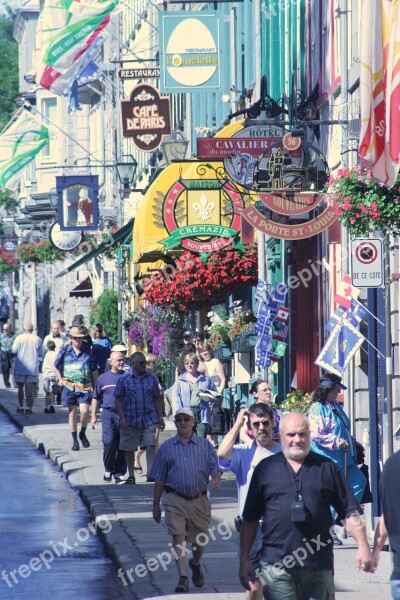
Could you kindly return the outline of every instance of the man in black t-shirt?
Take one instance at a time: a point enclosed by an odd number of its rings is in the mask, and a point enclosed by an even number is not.
[[[346,527],[357,543],[356,567],[368,571],[371,567],[371,554],[361,516],[361,509],[338,467],[331,460],[310,451],[310,431],[307,419],[301,413],[290,413],[283,416],[280,423],[280,431],[282,452],[260,462],[255,468],[244,508],[241,532],[241,565],[239,575],[241,582],[246,589],[253,589],[256,576],[263,582],[268,600],[281,600],[285,598],[300,600],[325,600],[333,595],[333,547],[331,531],[332,523],[330,506],[333,506],[341,519],[346,518]],[[258,523],[261,516],[263,520],[263,545],[260,558],[261,572],[256,574],[253,569],[249,557],[250,550],[256,535]]]
[[[390,546],[393,556],[393,568],[391,576],[391,592],[393,600],[400,600],[400,514],[398,506],[400,495],[400,451],[398,451],[388,459],[384,465],[380,481],[380,492],[382,501],[383,511],[375,533],[372,571],[377,568],[379,560],[380,552],[386,541],[389,535],[390,541]]]

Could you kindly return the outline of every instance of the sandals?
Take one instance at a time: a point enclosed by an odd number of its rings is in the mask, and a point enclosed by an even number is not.
[[[129,476],[125,481],[125,484],[129,485],[130,484],[135,484],[136,482],[134,477],[133,476]]]
[[[142,475],[143,473],[142,467],[140,465],[138,466],[134,466],[134,470],[138,475]]]

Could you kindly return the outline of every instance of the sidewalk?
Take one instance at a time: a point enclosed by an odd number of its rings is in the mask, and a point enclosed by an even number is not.
[[[167,534],[163,521],[157,525],[151,517],[153,484],[147,483],[145,475],[136,477],[137,485],[131,486],[117,485],[103,482],[101,424],[94,430],[88,429],[87,435],[91,444],[90,449],[71,452],[72,441],[67,422],[67,410],[57,405],[55,414],[44,414],[44,397],[39,397],[34,406],[34,415],[18,415],[16,409],[18,404],[16,390],[0,389],[0,407],[21,430],[28,439],[58,465],[68,478],[70,485],[78,491],[94,519],[106,516],[112,527],[100,532],[107,552],[117,567],[120,580],[129,589],[133,599],[138,600],[164,598],[175,600],[179,598],[213,600],[244,600],[244,592],[238,580],[237,535],[234,529],[233,520],[237,513],[236,483],[234,476],[225,473],[220,491],[211,491],[213,526],[204,542],[206,546],[203,560],[206,584],[200,591],[192,585],[190,594],[173,594],[177,579],[177,571],[170,551],[171,538]],[[344,541],[344,545],[335,549],[335,566],[336,600],[373,600],[390,598],[389,579],[391,570],[390,553],[382,553],[380,566],[377,574],[356,573],[354,566],[355,546],[351,538]],[[161,434],[161,442],[174,434],[175,428],[173,423],[167,422],[166,430]],[[144,457],[142,457],[143,472],[146,473]]]

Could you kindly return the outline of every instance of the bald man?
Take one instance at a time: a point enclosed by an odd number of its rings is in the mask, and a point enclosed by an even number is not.
[[[24,325],[24,333],[16,336],[11,349],[12,354],[16,356],[14,369],[15,379],[18,389],[18,399],[19,405],[17,409],[18,413],[24,413],[24,391],[26,405],[25,414],[31,414],[34,401],[34,385],[38,383],[39,377],[39,359],[42,353],[42,341],[37,335],[33,333],[34,328],[32,323],[26,322]]]
[[[61,326],[59,321],[54,321],[51,325],[51,332],[44,338],[43,345],[43,354],[47,353],[47,342],[50,341],[54,342],[56,347],[56,353],[58,353],[60,349],[69,339],[63,334],[61,330]]]
[[[292,600],[323,600],[333,597],[333,547],[331,531],[332,523],[330,507],[334,507],[341,519],[345,519],[348,532],[357,541],[356,567],[369,572],[371,565],[371,554],[361,516],[362,511],[339,468],[329,459],[310,451],[310,430],[308,420],[301,413],[290,413],[283,416],[280,423],[280,435],[282,452],[260,462],[255,468],[243,512],[243,522],[241,530],[241,565],[239,575],[241,582],[246,589],[251,590],[255,587],[256,575],[262,582],[268,600],[280,600],[284,598]],[[263,544],[260,563],[261,567],[257,574],[252,568],[249,556],[261,516],[263,520]]]

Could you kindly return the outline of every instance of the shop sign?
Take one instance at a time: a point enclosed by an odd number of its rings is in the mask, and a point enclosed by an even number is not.
[[[123,80],[128,79],[141,79],[160,78],[160,67],[140,67],[142,68],[123,69],[119,69],[118,74],[119,78]]]
[[[302,215],[309,212],[315,208],[324,200],[325,196],[324,194],[311,193],[304,192],[296,193],[282,192],[281,194],[275,193],[276,194],[258,193],[257,195],[264,205],[276,213],[282,215],[291,216]]]
[[[263,121],[256,124],[246,125],[240,130],[229,138],[197,138],[197,157],[201,159],[223,159],[225,169],[230,178],[237,183],[249,189],[254,188],[254,170],[261,154],[264,159],[258,168],[263,168],[274,148],[283,146],[283,141],[288,136],[292,141],[288,151],[293,159],[293,163],[300,166],[303,161],[303,154],[299,145],[292,142],[297,138],[292,138],[290,133],[286,133],[284,128],[267,122]]]
[[[157,149],[161,144],[163,136],[170,135],[171,131],[170,104],[170,98],[161,96],[159,91],[150,84],[140,84],[133,89],[129,100],[121,100],[121,106],[122,128],[123,136],[133,138],[133,143],[141,150],[147,152],[151,152]]]
[[[244,209],[241,214],[246,221],[265,234],[275,238],[290,240],[304,239],[315,236],[332,225],[337,220],[337,216],[334,211],[333,207],[329,206],[316,218],[306,222],[296,225],[285,224],[273,221],[267,218],[253,206]]]
[[[206,90],[214,90],[220,87],[221,52],[220,47],[220,20],[216,13],[212,12],[184,11],[173,11],[169,13],[160,13],[159,35],[160,39],[160,90],[164,93],[181,92],[202,92]]]
[[[58,198],[58,221],[61,231],[93,231],[98,229],[98,192],[99,188],[98,175],[94,176],[62,176],[56,177],[56,186]]]
[[[158,192],[158,198],[154,200],[153,209],[154,220],[168,231],[169,236],[159,241],[166,250],[179,246],[196,253],[209,253],[223,248],[231,244],[237,238],[240,228],[240,213],[244,207],[244,202],[239,192],[226,180],[178,180],[168,191],[165,196]]]

